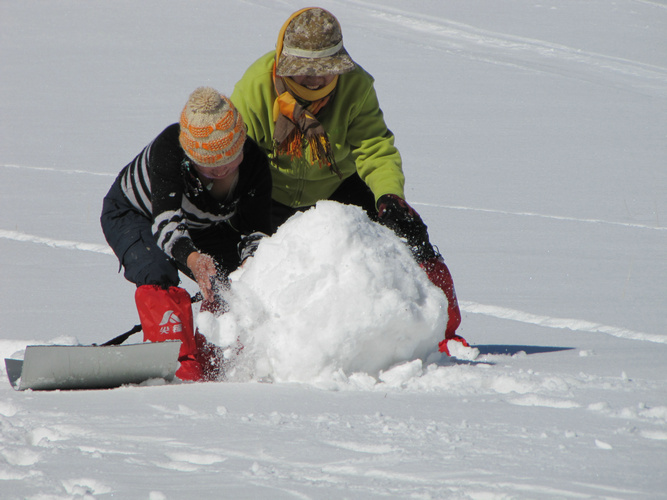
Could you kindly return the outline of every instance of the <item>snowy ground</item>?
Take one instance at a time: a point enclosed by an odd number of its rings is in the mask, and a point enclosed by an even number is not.
[[[397,247],[386,247],[393,260],[353,269],[366,278],[365,289],[356,291],[344,272],[292,262],[285,275],[305,280],[301,294],[280,279],[281,249],[296,250],[296,238],[268,249],[238,279],[238,295],[248,297],[256,268],[270,271],[266,289],[289,294],[282,323],[273,322],[280,300],[257,302],[266,316],[240,318],[236,328],[261,340],[272,324],[297,333],[278,332],[297,360],[292,366],[280,350],[256,351],[256,369],[274,366],[274,384],[251,380],[204,384],[168,384],[84,392],[15,392],[8,383],[0,384],[0,498],[12,499],[348,498],[352,499],[667,498],[667,52],[667,3],[663,0],[425,0],[321,1],[341,20],[347,49],[375,77],[381,104],[404,158],[408,199],[420,212],[453,273],[464,317],[460,331],[480,352],[474,361],[439,359],[418,343],[442,320],[428,302],[431,290],[399,262]],[[273,47],[282,21],[304,4],[294,1],[25,1],[0,0],[0,252],[0,356],[7,357],[29,344],[102,342],[137,323],[132,286],[124,281],[98,227],[100,203],[117,172],[178,114],[192,89],[208,84],[228,94],[249,63]],[[372,327],[396,312],[384,300],[402,301],[409,296],[425,300],[410,312],[419,326],[414,332],[388,328],[384,338]],[[368,342],[355,353],[345,351],[348,314],[368,302]],[[347,300],[317,301],[306,291],[309,272],[335,294],[331,281],[338,278]],[[331,221],[343,240],[336,258],[358,251],[352,231],[348,235]],[[389,274],[407,294],[384,297],[379,282]],[[301,320],[316,323],[309,339]],[[373,231],[357,220],[365,239]],[[325,251],[316,239],[308,252]],[[303,371],[303,359],[319,359]],[[306,302],[302,317],[294,306]]]

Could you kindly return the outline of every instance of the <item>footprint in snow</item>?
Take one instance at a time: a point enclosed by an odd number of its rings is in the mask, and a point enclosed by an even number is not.
[[[352,452],[368,454],[386,454],[401,451],[397,448],[392,446],[380,444],[372,444],[353,442],[324,441],[325,444]]]
[[[78,428],[64,426],[60,426],[57,428],[41,427],[34,429],[28,433],[28,442],[34,446],[46,447],[50,446],[52,442],[67,440],[69,439],[71,435],[81,435],[85,433],[84,431]]]
[[[581,405],[574,401],[561,399],[547,398],[535,395],[528,395],[523,397],[508,400],[509,403],[520,406],[534,406],[565,409],[576,408],[582,407]]]
[[[0,401],[0,416],[11,417],[15,416],[19,412],[19,408],[10,401]]]
[[[0,449],[0,453],[9,464],[17,466],[31,466],[38,462],[41,458],[41,454],[28,448],[17,448],[13,449],[9,448]]]
[[[21,470],[9,468],[0,468],[0,481],[22,481],[28,479],[32,477],[41,476],[40,472],[25,469]]]
[[[170,453],[166,454],[172,461],[176,462],[180,462],[189,463],[197,465],[209,465],[225,461],[227,459],[218,455],[212,454],[203,454],[179,452],[180,453]]]
[[[179,404],[177,409],[172,409],[162,405],[150,405],[150,407],[163,413],[169,415],[195,417],[200,415],[194,410],[184,405]]]
[[[61,481],[67,493],[71,495],[85,497],[89,495],[100,495],[112,492],[111,488],[97,480],[89,478],[81,478],[77,479],[70,479]]]
[[[164,463],[165,462],[160,463],[156,462],[155,465],[161,468],[183,472],[193,472],[199,470],[201,466],[211,465],[226,461],[226,458],[214,454],[198,453],[177,452],[175,453],[167,453],[166,456],[172,461]]]

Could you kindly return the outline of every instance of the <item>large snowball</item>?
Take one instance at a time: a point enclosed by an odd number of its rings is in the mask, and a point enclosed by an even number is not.
[[[437,350],[437,343],[443,338],[447,317],[447,306],[444,294],[430,283],[404,244],[389,230],[370,221],[361,209],[332,202],[319,202],[316,207],[291,218],[272,237],[264,239],[255,255],[244,267],[231,275],[232,289],[226,297],[230,305],[230,312],[217,318],[207,314],[199,314],[198,325],[211,341],[221,346],[234,345],[238,338],[245,348],[237,361],[236,377],[269,377],[275,380],[321,383],[357,372],[375,375],[397,363],[425,357]]]

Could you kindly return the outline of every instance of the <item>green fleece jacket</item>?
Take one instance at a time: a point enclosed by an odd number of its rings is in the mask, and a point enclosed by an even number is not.
[[[326,131],[334,153],[336,162],[345,179],[357,172],[362,180],[370,187],[376,199],[385,194],[395,194],[404,199],[404,178],[400,154],[394,145],[394,136],[385,123],[373,85],[374,77],[358,66],[351,72],[340,75],[333,99],[316,116]],[[273,134],[274,130],[273,109],[276,94],[272,79],[272,68],[276,51],[271,51],[251,65],[234,89],[231,99],[242,115],[248,128],[248,134],[272,158],[273,199],[280,203],[293,207],[313,206],[318,200],[328,199],[343,181],[327,168],[310,164],[308,152],[301,159],[288,156],[273,157]]]

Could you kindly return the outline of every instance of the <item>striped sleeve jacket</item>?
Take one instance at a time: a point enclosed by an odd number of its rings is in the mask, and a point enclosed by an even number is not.
[[[228,224],[243,236],[256,231],[270,233],[271,178],[266,154],[248,137],[244,146],[244,158],[239,168],[238,184],[228,199],[220,201],[211,197],[200,181],[191,162],[180,146],[178,138],[180,126],[176,123],[168,127],[137,155],[119,174],[123,193],[132,206],[152,220],[152,232],[160,248],[169,256],[185,265],[189,254],[197,249],[190,235],[190,229],[201,229],[220,223]]]

